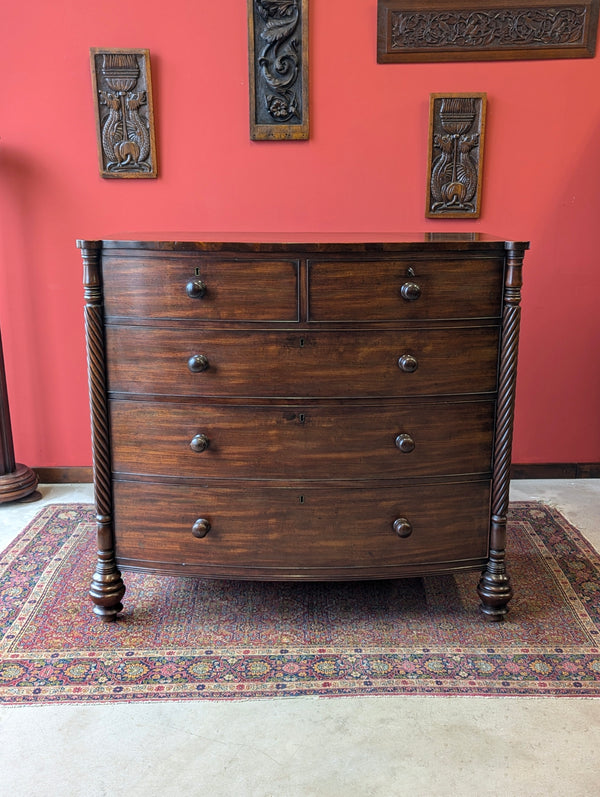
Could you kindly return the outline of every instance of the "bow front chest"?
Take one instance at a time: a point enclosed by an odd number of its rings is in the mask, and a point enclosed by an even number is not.
[[[90,592],[96,614],[109,621],[119,613],[124,590],[122,569],[213,578],[275,580],[345,580],[411,577],[481,568],[478,590],[483,613],[492,620],[504,617],[512,592],[505,564],[505,540],[523,256],[528,245],[474,234],[360,237],[224,238],[223,234],[146,240],[78,241],[83,257],[99,557]]]

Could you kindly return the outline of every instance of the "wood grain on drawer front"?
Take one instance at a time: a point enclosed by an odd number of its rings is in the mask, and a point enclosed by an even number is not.
[[[412,565],[421,567],[421,573],[447,563],[466,563],[486,557],[489,514],[489,483],[482,482],[393,489],[308,489],[259,488],[242,482],[238,490],[204,485],[196,489],[187,486],[116,481],[114,487],[117,562],[123,566],[138,566],[167,571],[181,567],[180,573],[243,577],[327,578],[389,577]],[[394,532],[393,522],[402,516],[413,526],[411,535],[403,539]],[[211,529],[203,539],[192,536],[192,526],[198,518],[208,519]]]
[[[313,321],[349,321],[362,322],[407,319],[497,318],[501,313],[503,260],[483,259],[452,261],[403,261],[351,262],[309,261],[309,318]],[[403,297],[403,286],[418,285],[418,298],[411,300]],[[406,292],[414,297],[413,289]]]
[[[111,401],[113,470],[120,473],[163,475],[175,477],[267,479],[363,479],[488,473],[491,467],[491,446],[494,424],[494,401],[398,406],[356,405],[350,406],[230,406],[158,403],[147,401]]]
[[[308,332],[230,331],[186,329],[154,329],[109,325],[106,329],[109,390],[170,396],[253,396],[374,397],[488,392],[495,391],[499,329],[495,327],[432,330],[420,329],[393,332],[371,331]],[[203,372],[192,372],[188,366],[189,359],[197,354],[206,357],[208,366]],[[403,357],[412,359],[405,362],[403,371],[399,361]]]
[[[103,264],[105,313],[109,317],[131,317],[155,319],[169,319],[279,321],[297,321],[299,312],[298,283],[298,262],[294,260],[258,260],[250,262],[210,258],[165,256],[161,257],[123,257],[105,254]],[[198,298],[189,298],[186,287],[195,280],[200,280],[206,287],[205,295]]]

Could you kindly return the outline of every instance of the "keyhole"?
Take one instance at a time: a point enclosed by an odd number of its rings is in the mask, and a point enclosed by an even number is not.
[[[304,504],[305,500],[304,496],[302,495],[300,496],[299,497],[299,502],[300,504]]]
[[[299,421],[302,425],[305,421],[305,415],[301,413],[298,416]]]
[[[200,269],[201,268],[197,267],[195,269],[195,276],[200,276]]]
[[[304,338],[300,338],[299,341],[299,345],[300,347],[304,347],[305,343],[305,339]]]
[[[414,269],[411,267],[410,266],[407,270],[407,276],[412,277],[416,276],[415,273]]]

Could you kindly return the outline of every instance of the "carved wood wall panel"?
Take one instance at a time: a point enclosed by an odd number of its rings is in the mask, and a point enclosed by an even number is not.
[[[484,93],[469,94],[432,94],[430,98],[430,110],[428,172],[426,218],[478,218],[480,214],[485,120],[487,99]]]
[[[301,140],[309,138],[308,57],[308,0],[248,0],[249,70],[250,105],[250,136],[252,140]]]
[[[92,48],[90,52],[97,130],[99,166],[101,176],[111,178],[153,178],[157,176],[157,167],[151,75],[149,51],[145,49],[133,50]]]
[[[599,0],[559,0],[555,2],[512,0],[434,0],[430,3],[414,0],[378,0],[378,62],[456,61],[507,60],[593,57],[595,53],[598,19]]]

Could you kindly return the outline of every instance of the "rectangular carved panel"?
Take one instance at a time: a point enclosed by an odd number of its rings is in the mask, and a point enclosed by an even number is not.
[[[132,50],[92,48],[90,52],[97,130],[99,165],[101,176],[111,178],[153,178],[157,176],[157,164],[150,64],[150,55],[147,49]]]
[[[481,93],[469,94],[432,94],[430,100],[430,115],[426,218],[478,218],[480,214],[484,136],[485,130],[486,95]]]
[[[304,140],[309,138],[308,58],[308,0],[248,0],[250,119],[250,136],[252,140]]]
[[[426,3],[421,0],[378,0],[378,63],[396,62],[509,60],[593,57],[595,53],[599,0],[528,0],[434,0]]]

